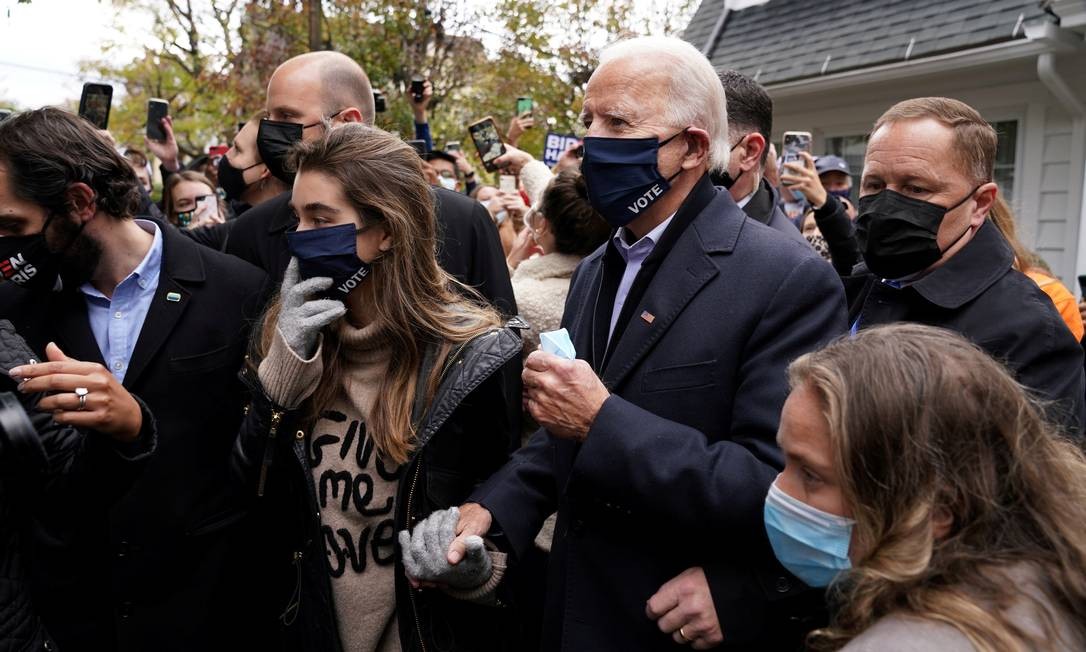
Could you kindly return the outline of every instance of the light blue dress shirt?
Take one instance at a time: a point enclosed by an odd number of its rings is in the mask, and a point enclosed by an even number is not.
[[[625,236],[630,232],[624,227],[620,228],[613,237],[617,250],[627,263],[616,294],[610,322],[608,341],[612,335],[628,294],[637,275],[644,261],[651,253],[662,235],[674,217],[673,213],[671,216],[633,244],[627,244]]]
[[[153,243],[142,261],[115,289],[111,297],[107,297],[88,282],[79,287],[86,301],[90,325],[106,366],[119,381],[123,381],[135,346],[158,286],[162,256],[162,235],[156,223],[146,220],[136,220],[137,224],[146,231],[154,235]]]

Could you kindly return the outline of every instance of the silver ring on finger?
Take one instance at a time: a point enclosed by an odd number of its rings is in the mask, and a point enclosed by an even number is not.
[[[79,400],[78,411],[85,411],[87,398],[89,391],[86,387],[77,387],[74,391]]]

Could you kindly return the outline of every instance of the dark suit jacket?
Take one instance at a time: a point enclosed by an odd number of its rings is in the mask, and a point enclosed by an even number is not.
[[[764,534],[763,506],[768,487],[784,464],[775,440],[780,410],[787,394],[786,367],[795,357],[817,348],[845,330],[845,301],[838,275],[808,246],[747,218],[725,191],[717,191],[706,178],[692,193],[671,224],[694,217],[661,263],[599,375],[613,394],[603,406],[582,446],[541,431],[471,498],[492,511],[496,529],[518,557],[527,550],[546,516],[557,509],[543,637],[546,650],[673,650],[675,644],[645,616],[645,602],[660,586],[691,566],[705,566],[724,631],[732,643],[759,641],[753,649],[763,649],[765,605],[769,594],[792,592],[791,581],[774,561]],[[572,279],[563,321],[582,360],[603,359],[593,344],[594,334],[610,325],[593,310],[604,278],[603,261],[608,244],[582,261]]]
[[[243,261],[196,245],[173,228],[159,221],[164,238],[159,287],[144,321],[123,385],[147,404],[157,423],[158,449],[135,484],[108,514],[68,544],[42,530],[34,547],[33,576],[36,606],[48,629],[64,650],[209,650],[230,648],[232,639],[249,640],[257,626],[249,612],[260,594],[259,569],[254,569],[252,555],[262,542],[247,537],[241,500],[231,491],[228,472],[231,448],[240,424],[245,398],[237,374],[242,364],[264,274]],[[10,319],[38,352],[54,340],[70,358],[103,362],[87,317],[85,300],[76,288],[50,295],[28,292],[9,283],[0,288],[0,317]]]
[[[908,321],[946,328],[958,332],[1010,368],[1021,383],[1051,403],[1048,415],[1078,433],[1086,422],[1086,379],[1083,372],[1083,350],[1065,324],[1048,296],[1030,279],[1013,268],[1013,251],[994,225],[985,222],[970,242],[941,266],[911,285],[899,289],[880,281],[861,264],[852,276],[843,279],[849,299],[850,323],[861,329],[888,323]]]

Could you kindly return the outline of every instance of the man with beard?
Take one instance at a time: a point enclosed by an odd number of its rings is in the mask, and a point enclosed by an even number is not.
[[[29,366],[34,390],[65,397],[64,420],[77,426],[82,412],[97,411],[121,393],[107,389],[119,385],[145,402],[157,426],[158,449],[144,473],[108,513],[85,515],[87,526],[61,536],[48,525],[39,522],[31,555],[33,598],[44,623],[62,650],[144,650],[241,649],[240,638],[260,629],[252,617],[262,592],[243,540],[249,533],[245,510],[229,486],[228,457],[242,416],[243,392],[236,375],[243,362],[251,316],[258,308],[264,273],[244,262],[199,246],[162,222],[132,218],[141,199],[137,180],[128,163],[83,120],[56,108],[22,112],[0,125],[0,273],[9,282],[0,284],[0,318],[11,320],[38,353],[49,352],[49,363]],[[119,420],[131,411],[117,405]]]

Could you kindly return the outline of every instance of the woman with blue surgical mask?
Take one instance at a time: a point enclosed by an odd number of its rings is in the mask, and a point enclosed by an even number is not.
[[[830,625],[808,635],[809,649],[858,651],[893,650],[1086,650],[1086,459],[1080,449],[1044,420],[1042,409],[1001,365],[956,333],[922,325],[898,324],[870,329],[797,359],[789,369],[792,391],[783,408],[778,439],[785,456],[785,467],[772,486],[765,503],[765,528],[777,559],[811,587],[829,587]]]

